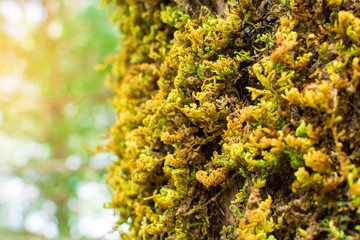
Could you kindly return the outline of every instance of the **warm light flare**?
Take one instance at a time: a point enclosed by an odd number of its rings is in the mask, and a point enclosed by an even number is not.
[[[109,94],[102,83],[103,73],[93,72],[93,66],[101,62],[101,56],[107,55],[111,49],[115,49],[116,39],[104,12],[97,10],[98,0],[45,0],[0,0],[0,190],[0,239],[33,239],[33,234],[48,239],[68,238],[119,239],[118,234],[110,234],[114,218],[111,210],[103,210],[103,204],[109,201],[110,196],[104,182],[103,173],[113,154],[93,156],[83,150],[83,146],[90,149],[96,146],[98,136],[113,123],[113,112],[106,102]],[[102,37],[98,39],[100,30]]]

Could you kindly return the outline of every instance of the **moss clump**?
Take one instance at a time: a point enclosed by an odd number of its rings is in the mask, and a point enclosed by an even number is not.
[[[109,59],[113,66],[111,85],[115,93],[113,104],[117,112],[117,119],[109,135],[111,139],[104,148],[115,152],[119,158],[109,168],[108,183],[114,189],[113,200],[108,206],[114,209],[119,218],[118,224],[130,224],[130,231],[121,233],[124,239],[255,239],[360,239],[360,93],[358,88],[360,80],[360,1],[287,0],[193,1],[107,0],[113,7],[113,19],[125,36],[122,40],[120,54]]]

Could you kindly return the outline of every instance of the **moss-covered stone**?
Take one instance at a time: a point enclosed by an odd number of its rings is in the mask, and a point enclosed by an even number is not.
[[[109,134],[111,140],[102,149],[114,151],[119,157],[109,168],[107,179],[114,192],[112,202],[107,205],[120,217],[117,225],[130,224],[130,232],[122,232],[123,239],[352,239],[360,239],[360,92],[358,88],[360,80],[360,4],[358,0],[272,0],[247,0],[233,1],[209,0],[184,1],[122,0],[105,0],[103,4],[113,4],[112,18],[125,36],[121,41],[119,54],[109,59],[113,66],[111,85],[115,93],[113,104],[117,112],[117,120]]]

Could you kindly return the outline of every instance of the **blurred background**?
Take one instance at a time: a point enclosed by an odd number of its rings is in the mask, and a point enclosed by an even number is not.
[[[99,9],[100,0],[0,0],[0,239],[120,239],[117,233],[110,233],[115,222],[112,210],[103,207],[110,199],[111,195],[104,179],[106,167],[115,157],[109,153],[100,153],[93,155],[84,148],[94,149],[105,140],[98,140],[112,124],[114,119],[114,113],[107,101],[111,96],[111,91],[104,86],[104,80],[110,69],[95,71],[94,66],[105,61],[106,56],[115,52],[119,35],[109,20],[106,11]]]

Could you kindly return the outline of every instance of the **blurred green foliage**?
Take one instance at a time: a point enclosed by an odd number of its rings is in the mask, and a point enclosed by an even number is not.
[[[37,199],[28,200],[24,193],[14,194],[4,192],[0,197],[0,208],[8,209],[0,213],[0,236],[9,236],[9,232],[32,232],[46,237],[103,238],[101,234],[86,235],[80,228],[81,214],[97,213],[101,215],[102,204],[106,201],[106,189],[102,183],[105,165],[111,160],[111,155],[93,156],[82,147],[94,148],[99,141],[98,137],[112,124],[114,112],[107,102],[112,93],[104,86],[104,76],[109,69],[96,72],[93,67],[104,60],[106,56],[116,49],[117,37],[116,31],[109,22],[105,11],[99,11],[97,0],[85,1],[49,0],[43,1],[16,1],[8,0],[0,2],[0,68],[0,137],[2,154],[0,156],[0,186],[5,187],[17,186],[21,189],[33,188],[35,193],[39,190]],[[57,235],[45,234],[45,230],[33,229],[29,224],[29,214],[42,210],[45,203],[56,203],[56,209],[52,218],[59,231]],[[99,190],[99,195],[104,199],[91,209],[86,209],[89,204],[80,207],[78,203],[83,196],[79,192],[81,188],[86,189],[87,184],[91,184]],[[21,209],[16,209],[18,198],[22,198],[26,205]],[[7,195],[14,197],[17,200],[9,205]],[[13,215],[23,215],[17,218]]]

